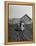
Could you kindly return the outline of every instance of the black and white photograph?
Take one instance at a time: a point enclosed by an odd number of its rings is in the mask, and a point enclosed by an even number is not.
[[[17,42],[28,41],[32,41],[33,40],[33,36],[32,25],[33,24],[32,19],[32,6],[24,5],[9,5],[9,9],[8,22],[8,42]]]

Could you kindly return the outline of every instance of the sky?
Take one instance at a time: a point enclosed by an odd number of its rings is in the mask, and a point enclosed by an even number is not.
[[[22,5],[9,5],[9,19],[16,18],[20,18],[26,14],[32,19],[32,6]]]

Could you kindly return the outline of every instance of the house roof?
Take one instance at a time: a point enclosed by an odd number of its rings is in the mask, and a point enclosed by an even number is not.
[[[20,22],[23,22],[27,24],[32,22],[30,21],[32,20],[26,13],[25,16],[22,17]]]

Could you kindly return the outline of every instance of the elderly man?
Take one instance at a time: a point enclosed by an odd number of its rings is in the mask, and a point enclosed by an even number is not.
[[[24,29],[24,23],[22,23],[24,22],[20,23],[20,30],[18,27],[18,34],[17,39],[18,41],[22,41],[25,40],[24,37],[24,33],[25,29],[24,31],[25,27]]]

